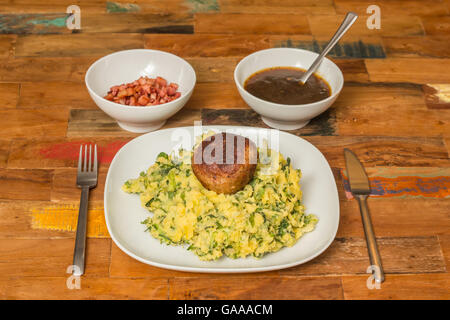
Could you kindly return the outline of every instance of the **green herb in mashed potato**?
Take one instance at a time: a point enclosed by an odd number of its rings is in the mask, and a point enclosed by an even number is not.
[[[191,153],[182,149],[176,158],[163,152],[158,155],[155,164],[137,178],[126,181],[122,188],[125,192],[139,194],[143,206],[153,213],[143,222],[152,236],[167,244],[176,245],[188,245],[188,250],[192,251],[202,260],[215,260],[224,255],[233,258],[243,258],[249,255],[259,258],[268,253],[277,251],[286,246],[292,246],[305,233],[313,230],[318,220],[314,215],[307,215],[301,201],[302,194],[299,183],[302,171],[292,168],[289,157],[286,161],[282,155],[269,149],[269,156],[278,155],[278,164],[273,171],[273,162],[258,163],[253,179],[244,189],[232,195],[218,194],[203,187],[192,172],[190,162],[179,159],[190,159]]]

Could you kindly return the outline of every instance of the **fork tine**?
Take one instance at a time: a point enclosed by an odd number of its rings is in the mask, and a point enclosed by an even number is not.
[[[96,174],[97,172],[97,146],[95,143],[94,150],[94,167],[93,169]]]
[[[84,172],[88,171],[87,170],[87,145],[85,145],[84,158]]]
[[[82,169],[82,147],[83,147],[81,144],[80,149],[79,157],[78,166],[78,173],[80,173]]]
[[[92,145],[89,145],[89,161],[88,172],[92,172]]]

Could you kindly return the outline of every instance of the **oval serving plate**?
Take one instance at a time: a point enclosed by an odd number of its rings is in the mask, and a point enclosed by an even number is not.
[[[246,135],[247,133],[270,138],[270,133],[277,137],[280,152],[286,157],[290,157],[293,167],[302,169],[301,187],[303,192],[303,202],[306,208],[306,213],[313,213],[320,219],[313,231],[302,236],[294,246],[283,248],[277,252],[268,254],[259,260],[250,256],[244,259],[232,259],[224,257],[214,261],[202,261],[193,253],[180,246],[169,246],[161,243],[145,231],[145,227],[141,222],[151,214],[141,206],[139,196],[122,192],[121,187],[127,179],[138,177],[140,172],[148,169],[153,163],[160,152],[170,153],[182,146],[186,149],[192,147],[194,136],[202,134],[192,127],[186,127],[160,130],[142,135],[130,141],[118,151],[110,165],[105,184],[104,201],[105,217],[108,230],[115,244],[128,255],[144,263],[158,267],[181,271],[195,272],[228,273],[260,272],[287,268],[304,263],[316,257],[326,250],[335,238],[339,222],[339,203],[336,183],[330,167],[322,153],[310,143],[294,135],[285,132],[261,128],[222,126],[203,126],[203,132],[213,130],[220,133],[229,130],[234,133]],[[269,139],[269,148],[274,146]],[[260,139],[254,143],[261,144]]]

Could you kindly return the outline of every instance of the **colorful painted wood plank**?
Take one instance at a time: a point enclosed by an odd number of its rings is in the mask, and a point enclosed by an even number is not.
[[[15,200],[0,200],[0,239],[26,239],[67,238],[73,238],[74,234],[66,231],[65,219],[58,219],[57,222],[61,221],[61,223],[57,225],[62,227],[53,229],[51,223],[52,219],[51,212],[45,215],[45,219],[39,224],[33,225],[32,211],[36,211],[37,213],[42,212],[44,208],[51,207],[56,204],[49,201],[35,201],[23,200],[19,201]],[[78,214],[78,202],[76,205],[76,210],[74,208],[74,214]],[[77,226],[75,222],[73,226]],[[40,218],[37,222],[41,221]]]
[[[411,168],[404,168],[374,167],[366,170],[370,180],[372,197],[411,197],[450,198],[450,168],[431,168],[427,167]],[[353,198],[345,169],[343,172],[343,183],[349,199]]]
[[[119,127],[115,120],[111,118],[101,111],[99,110],[89,110],[73,109],[71,111],[67,131],[67,137],[73,138],[78,137],[90,137],[94,136],[99,137],[118,137],[122,138],[139,136],[138,134],[129,132],[124,130]],[[199,110],[185,108],[170,118],[162,128],[168,128],[182,126],[192,126],[196,120],[201,120],[201,115]]]
[[[419,300],[450,299],[450,292],[448,289],[450,286],[450,275],[447,273],[441,273],[439,274],[422,274],[400,275],[390,275],[386,277],[386,281],[382,283],[380,289],[373,288],[371,290],[367,288],[367,280],[368,276],[349,276],[342,277],[342,281],[344,292],[344,298],[349,300],[358,299],[378,299],[401,300]]]
[[[386,56],[380,38],[374,39],[366,39],[371,42],[367,42],[362,39],[357,39],[353,40],[347,39],[347,41],[340,42],[332,49],[328,55],[329,57],[338,58],[385,58]],[[319,40],[315,39],[311,41],[307,41],[287,39],[287,40],[278,41],[275,43],[275,47],[283,47],[303,49],[319,53],[322,52],[325,47],[328,43],[329,39],[323,39]]]
[[[98,156],[98,160],[101,167],[107,167],[111,162],[117,151],[132,138],[127,138],[123,139],[119,138],[92,138],[88,137],[84,139],[74,138],[75,139],[55,138],[34,140],[16,139],[12,141],[8,162],[8,168],[39,168],[43,169],[54,168],[74,168],[77,166],[80,148],[81,145],[92,144],[97,144]]]
[[[5,34],[48,34],[63,33],[67,34],[71,32],[66,26],[66,21],[69,16],[64,10],[58,13],[35,13],[13,14],[0,14],[0,33]]]
[[[239,125],[243,126],[268,127],[261,119],[261,118],[255,111],[248,109],[202,109],[202,120],[204,125]],[[303,128],[291,131],[293,134],[306,136],[311,135],[319,135],[328,136],[336,134],[335,116],[332,108],[331,111],[328,111],[311,120],[309,124]]]
[[[73,237],[77,227],[77,222],[79,211],[79,202],[61,202],[59,198],[57,201],[49,203],[41,203],[40,206],[31,204],[27,211],[28,212],[26,224],[30,227],[23,231],[28,235],[32,231],[39,231],[39,234],[51,236],[52,233],[57,233],[59,237]],[[110,238],[105,221],[103,203],[92,199],[89,204],[87,227],[87,238]],[[80,194],[79,190],[74,190],[74,194]]]
[[[310,28],[307,21],[306,16],[285,14],[236,14],[230,13],[204,14],[200,13],[195,15],[195,22],[194,26],[195,33],[210,33],[233,34],[311,34]]]

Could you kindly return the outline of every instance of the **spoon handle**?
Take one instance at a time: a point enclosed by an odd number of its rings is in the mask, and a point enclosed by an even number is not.
[[[303,75],[300,79],[301,83],[305,83],[312,74],[316,71],[323,59],[336,44],[340,39],[348,30],[356,20],[359,16],[355,13],[349,11],[340,26],[327,45],[317,58],[314,61],[307,71]]]

